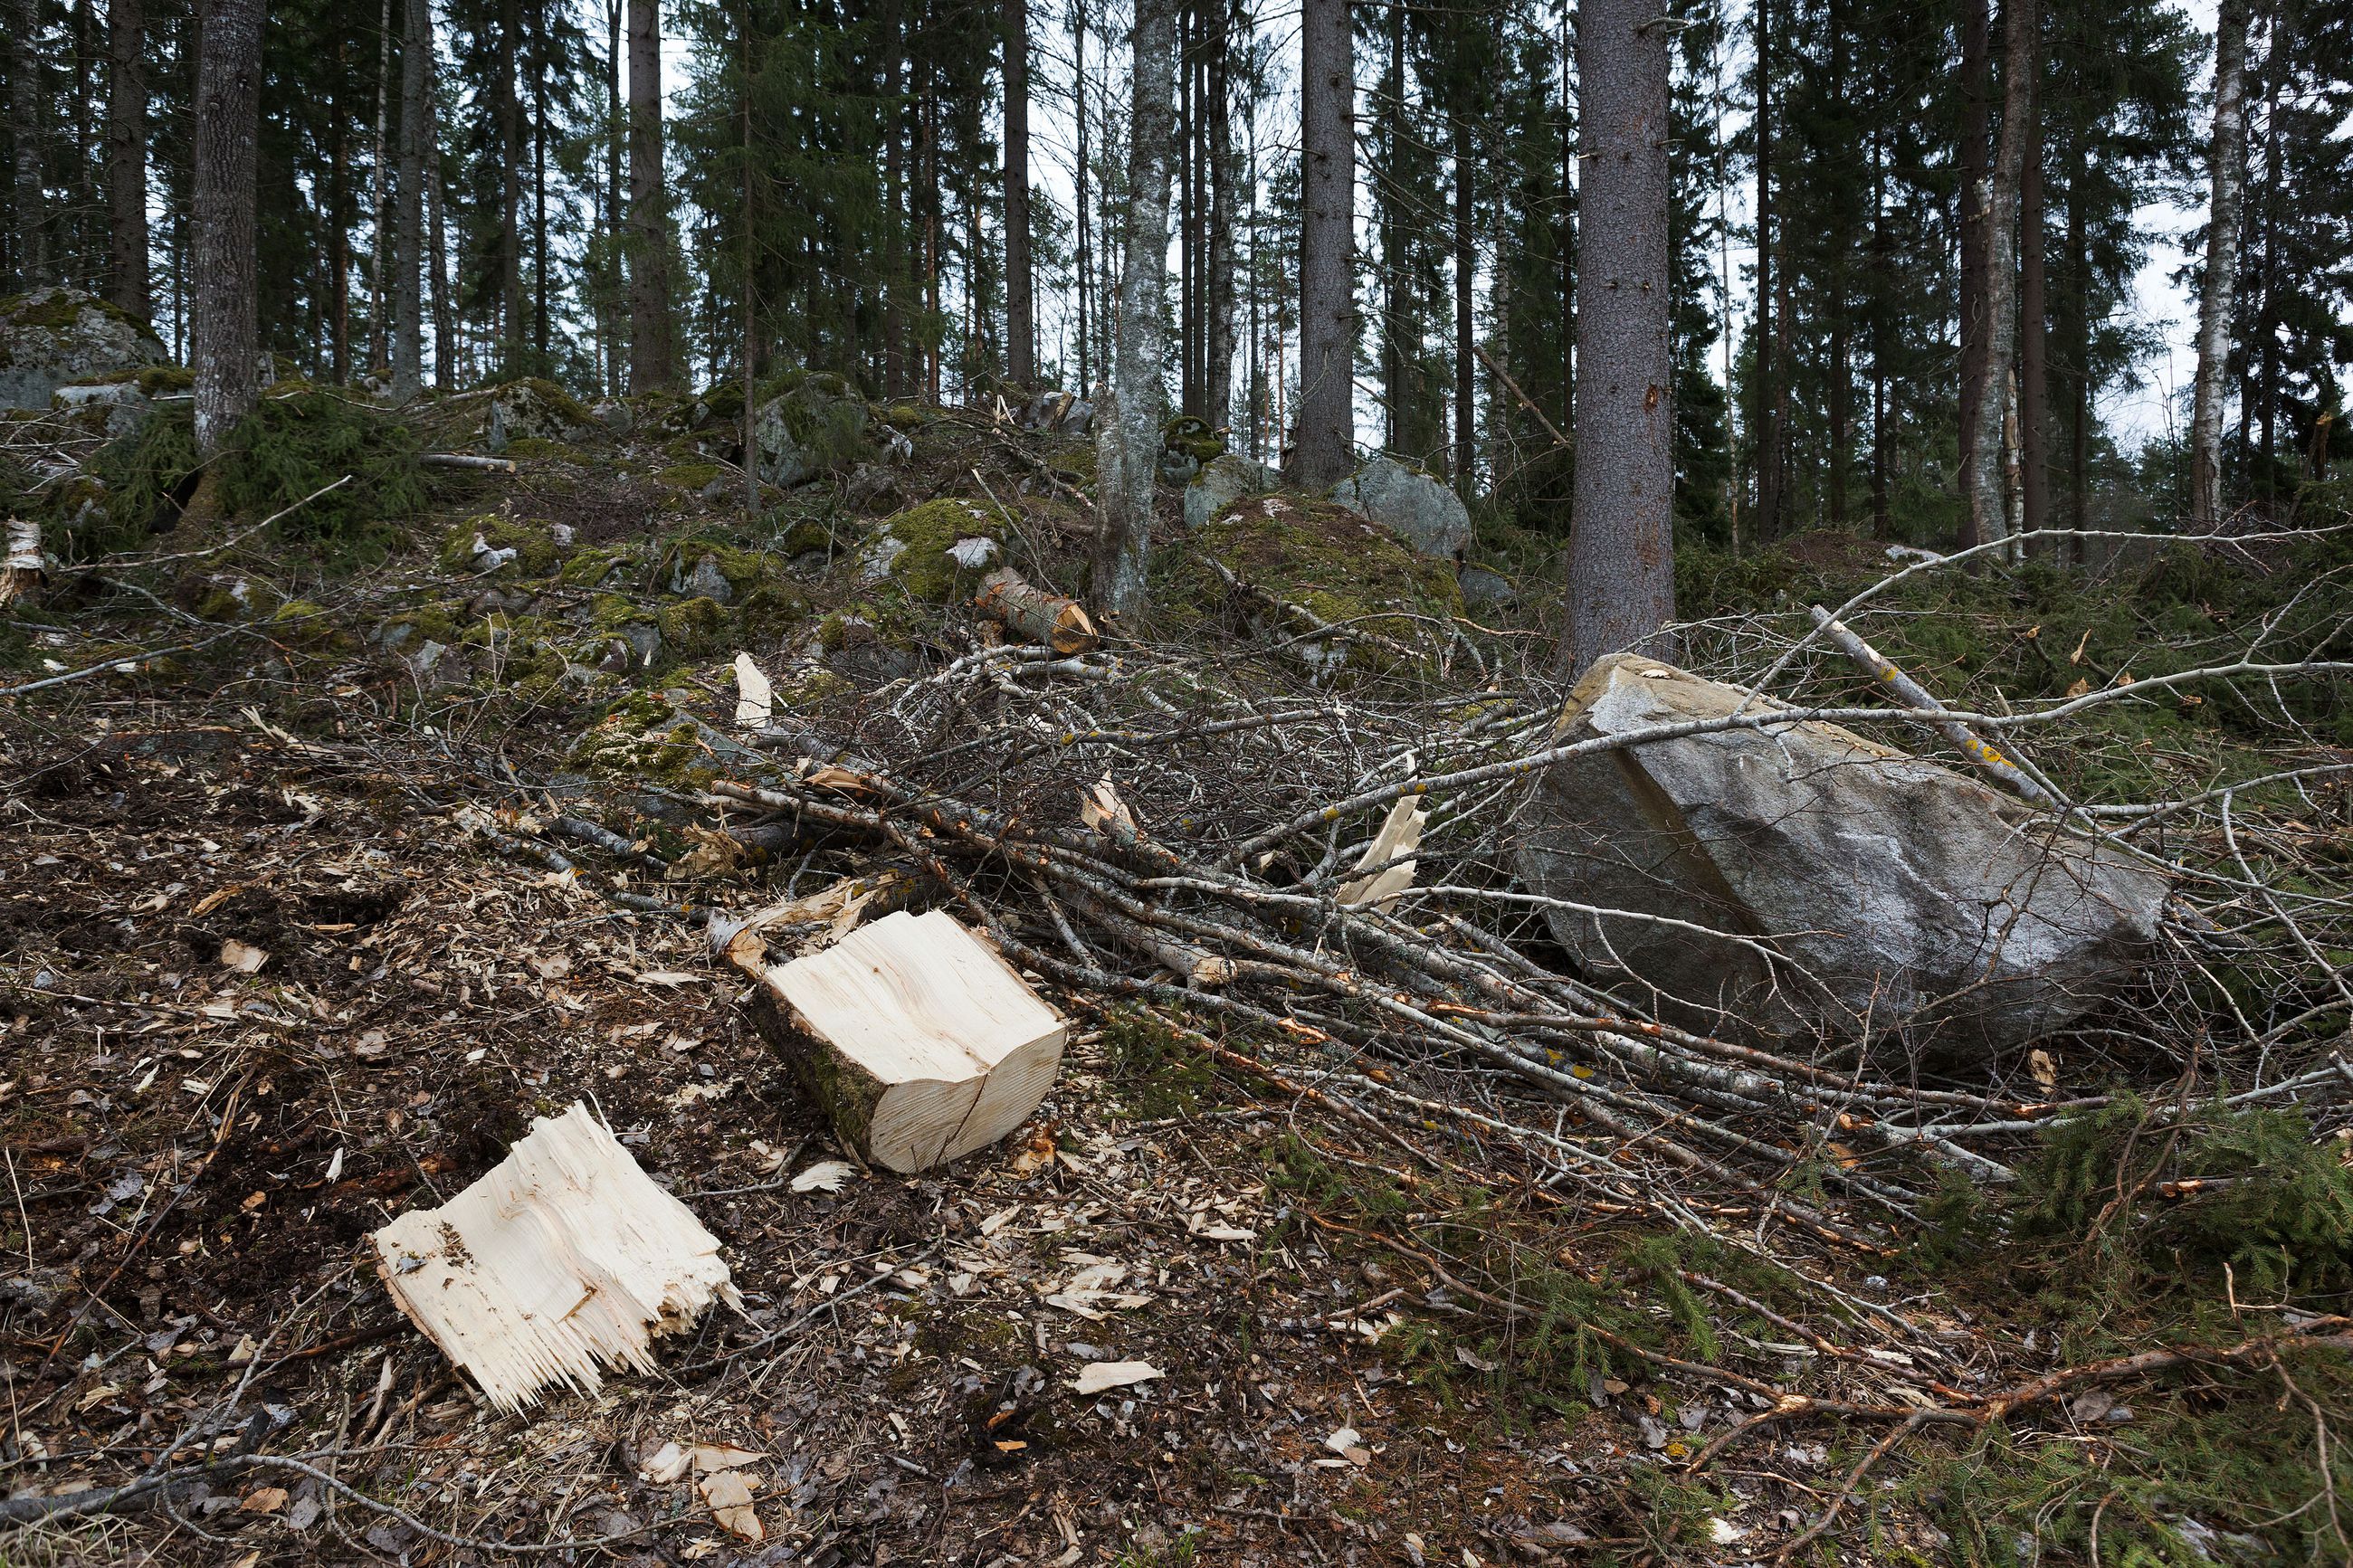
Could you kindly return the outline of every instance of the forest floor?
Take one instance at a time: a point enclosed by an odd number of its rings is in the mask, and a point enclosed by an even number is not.
[[[1004,1144],[920,1178],[859,1170],[836,1191],[793,1189],[792,1177],[840,1150],[746,1016],[741,976],[712,960],[699,917],[616,906],[616,890],[688,910],[760,903],[790,869],[649,812],[659,793],[597,763],[590,744],[645,694],[724,730],[733,647],[775,651],[762,615],[832,626],[829,668],[871,684],[913,668],[835,535],[786,510],[747,552],[716,622],[675,590],[701,541],[725,534],[710,477],[548,447],[512,477],[469,478],[373,565],[293,564],[248,545],[181,567],[147,612],[100,581],[16,624],[10,662],[26,683],[120,659],[129,668],[22,695],[0,710],[0,1144],[6,1152],[0,1329],[9,1408],[0,1491],[57,1497],[216,1456],[315,1455],[301,1467],[220,1467],[154,1507],[36,1524],[0,1543],[6,1563],[482,1563],[522,1552],[630,1563],[959,1563],[1738,1562],[1767,1557],[1822,1519],[1883,1431],[1793,1422],[1688,1475],[1684,1465],[1791,1391],[1872,1409],[2009,1385],[2134,1331],[2074,1297],[2026,1295],[1957,1261],[1815,1243],[1774,1263],[1836,1319],[1818,1334],[1767,1279],[1720,1259],[1703,1305],[1638,1210],[1569,1201],[1458,1143],[1451,1171],[1400,1169],[1398,1141],[1069,985],[1040,985],[1075,1023],[1062,1076],[1034,1121]],[[744,1303],[659,1346],[657,1369],[501,1415],[395,1310],[375,1274],[368,1233],[479,1178],[530,1125],[584,1099],[721,1239]],[[2103,1510],[2102,1479],[2164,1404],[2202,1420],[2221,1382],[2158,1397],[2058,1404],[2036,1433],[1990,1457],[1970,1438],[1868,1481],[1869,1500],[1824,1538],[1842,1562],[2005,1561],[2031,1531],[1956,1538],[1979,1465],[2016,1468],[2009,1518]],[[955,428],[857,506],[876,516],[978,479],[1040,539],[1075,529],[1042,445],[980,422]],[[1425,1249],[1445,1234],[1471,1263],[1531,1256],[1609,1305],[1503,1315]],[[749,1449],[764,1540],[721,1529],[695,1483],[654,1463],[666,1443]],[[641,834],[674,868],[565,872],[534,848],[558,809]],[[2115,1484],[2133,1510],[2221,1556],[2253,1543],[2143,1484]],[[248,635],[142,663],[222,595],[268,599]],[[668,651],[651,672],[623,653],[584,690],[582,638],[625,648],[650,624]],[[1162,1375],[1100,1396],[1074,1391],[1080,1365],[1132,1359]],[[481,566],[466,532],[519,550],[524,574]],[[1770,1217],[1736,1205],[1712,1210],[1733,1233]],[[1609,1334],[1672,1349],[1611,1358]]]

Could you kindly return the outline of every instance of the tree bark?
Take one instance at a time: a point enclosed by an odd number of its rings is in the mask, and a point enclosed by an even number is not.
[[[1008,376],[1018,388],[1030,389],[1036,379],[1036,368],[1029,173],[1029,37],[1027,0],[1005,0],[1005,248],[1007,277]]]
[[[420,289],[424,184],[430,111],[431,55],[434,46],[430,0],[404,0],[398,162],[394,227],[392,378],[391,394],[396,404],[415,398],[421,387],[423,328]]]
[[[1472,141],[1470,93],[1458,66],[1458,82],[1464,86],[1464,101],[1455,104],[1452,114],[1453,213],[1453,447],[1451,476],[1457,492],[1467,503],[1473,495],[1475,461],[1475,172]]]
[[[193,292],[191,359],[194,374],[194,435],[199,454],[211,457],[252,406],[256,396],[258,335],[255,290],[256,150],[264,0],[208,0],[203,21],[196,110],[193,202],[195,232],[191,264],[202,285]]]
[[[1207,89],[1208,123],[1209,227],[1207,250],[1204,412],[1212,427],[1226,428],[1231,421],[1232,371],[1236,337],[1236,223],[1234,190],[1238,182],[1232,131],[1229,65],[1237,20],[1221,0],[1212,0],[1204,14],[1211,19],[1208,39]]]
[[[382,0],[380,10],[378,74],[372,152],[372,243],[368,336],[368,370],[387,363],[390,354],[387,278],[389,268],[392,193],[389,144],[395,0]]]
[[[524,159],[522,104],[516,87],[520,64],[521,0],[498,0],[497,37],[490,91],[492,127],[498,151],[498,279],[501,338],[498,374],[501,376],[516,375],[523,340],[525,302],[522,283],[521,216]]]
[[[1778,536],[1782,506],[1781,449],[1775,303],[1773,189],[1772,15],[1770,0],[1756,0],[1756,182],[1757,283],[1755,310],[1757,409],[1753,426],[1757,446],[1758,491],[1754,530],[1758,542],[1768,542]]]
[[[2002,482],[2004,429],[2016,364],[2018,299],[2016,235],[2020,184],[2033,117],[2034,87],[2039,59],[2039,16],[2037,0],[2010,0],[2005,15],[2003,121],[1984,200],[1985,255],[1986,381],[1978,405],[1969,465],[1964,471],[1968,542],[1982,543],[2009,536],[2010,529]]]
[[[1075,188],[1075,263],[1078,315],[1077,331],[1078,395],[1089,396],[1092,386],[1093,338],[1092,331],[1093,253],[1092,245],[1089,188],[1090,170],[1090,136],[1085,44],[1088,20],[1086,0],[1074,0],[1072,13],[1074,57],[1073,85],[1076,129]]]
[[[2246,162],[2245,89],[2248,20],[2247,0],[2222,0],[2218,16],[2213,120],[2210,146],[2210,210],[2198,331],[2190,452],[2190,517],[2193,531],[2212,532],[2222,516],[2221,447],[2224,383],[2239,251],[2241,205]]]
[[[674,388],[678,375],[671,320],[666,190],[664,185],[659,0],[629,0],[629,146],[632,239],[629,273],[631,327],[629,386],[633,395]]]
[[[1134,40],[1134,77],[1125,251],[1118,305],[1110,418],[1102,420],[1098,444],[1097,524],[1092,579],[1094,599],[1110,615],[1133,616],[1143,610],[1165,389],[1166,332],[1164,312],[1173,121],[1175,0],[1136,0]]]
[[[1295,441],[1286,476],[1302,489],[1320,490],[1335,484],[1354,468],[1353,377],[1356,336],[1353,268],[1355,155],[1352,124],[1353,93],[1352,44],[1347,0],[1303,0],[1302,119],[1303,211],[1301,237],[1301,352]]]
[[[49,281],[46,239],[47,205],[44,183],[44,153],[47,118],[42,100],[41,66],[39,47],[40,12],[37,0],[13,0],[8,17],[12,42],[8,112],[13,149],[13,218],[16,289],[28,289]]]
[[[905,51],[900,0],[889,0],[883,10],[882,29],[886,54],[885,86],[881,109],[884,147],[883,373],[884,395],[895,399],[905,393],[904,323],[907,210],[904,196],[904,75]]]
[[[600,281],[599,331],[603,341],[604,392],[617,398],[626,389],[620,325],[622,308],[623,151],[626,135],[623,108],[624,0],[603,0],[607,29],[607,55],[606,63],[607,120],[605,141],[606,165],[601,219],[605,238],[605,263]]]
[[[2051,526],[2048,481],[2049,397],[2047,273],[2042,132],[2039,110],[2030,126],[2020,185],[2019,411],[2021,479],[2020,507],[2023,531],[2031,533]],[[2050,554],[2046,542],[2031,545],[2036,554]]]
[[[429,49],[425,58],[427,74],[425,137],[426,155],[425,193],[427,215],[427,267],[434,329],[434,363],[436,382],[445,387],[454,384],[459,375],[457,331],[447,271],[447,245],[437,100],[438,55]]]
[[[1989,176],[1990,104],[1990,0],[1964,0],[1961,22],[1961,89],[1963,97],[1959,156],[1959,390],[1958,464],[1964,503],[1959,542],[1964,547],[1978,543],[1971,490],[1977,471],[1976,456],[1981,408],[1986,397],[1988,327],[1987,300],[1989,222],[1985,205]]]
[[[1577,46],[1580,103],[1581,309],[1577,328],[1578,432],[1567,584],[1568,632],[1563,654],[1564,673],[1575,676],[1601,655],[1650,645],[1674,613],[1672,511],[1673,477],[1669,255],[1671,190],[1667,148],[1670,89],[1668,34],[1651,0],[1587,0],[1580,12]]]
[[[149,319],[153,309],[150,280],[145,153],[148,94],[145,64],[145,33],[142,0],[111,0],[108,20],[109,75],[106,169],[110,212],[110,264],[107,298],[114,304],[143,321]]]

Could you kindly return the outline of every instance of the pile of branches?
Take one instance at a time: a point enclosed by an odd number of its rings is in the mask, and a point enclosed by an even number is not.
[[[1455,624],[1351,666],[1347,628],[1287,617],[1230,584],[1245,638],[1060,651],[1040,644],[992,645],[976,621],[971,647],[931,673],[885,683],[794,721],[724,738],[704,724],[721,775],[692,801],[744,837],[801,855],[791,883],[891,860],[923,876],[1022,964],[1087,998],[1156,1009],[1169,1026],[1248,1039],[1257,1066],[1393,1141],[1435,1128],[1521,1165],[1529,1181],[1691,1223],[1728,1205],[1837,1245],[1882,1248],[1949,1171],[1978,1183],[2008,1181],[2015,1152],[2112,1097],[2049,1098],[2023,1061],[1932,1070],[1833,1043],[1722,1038],[1675,1026],[1644,996],[1574,972],[1542,924],[1548,900],[1514,884],[1507,854],[1533,777],[1564,757],[1715,730],[1828,721],[2016,774],[2007,781],[2069,826],[2168,867],[2181,888],[2165,963],[2087,1046],[2173,1085],[2178,1103],[2305,1103],[2338,1120],[2353,1075],[2329,1047],[2353,1016],[2353,988],[2327,954],[2353,946],[2353,899],[2296,861],[2297,815],[2341,815],[2353,761],[2309,744],[2268,773],[2146,803],[2076,800],[2032,755],[2101,742],[2103,709],[2225,686],[2343,680],[2346,661],[2266,661],[2260,644],[2197,668],[1997,713],[1948,709],[1862,644],[1843,625],[1906,577],[1962,563],[1917,561],[1832,610],[1677,627],[1672,638],[1700,671],[1779,699],[1730,717],[1564,743],[1553,730],[1561,695],[1535,641]],[[1430,815],[1410,853],[1375,859],[1399,802]],[[1409,888],[1366,891],[1395,868],[1410,868]],[[1800,1165],[1820,1202],[1789,1191]],[[2262,1017],[2232,997],[2273,998]],[[1859,660],[1877,691],[1856,699]]]

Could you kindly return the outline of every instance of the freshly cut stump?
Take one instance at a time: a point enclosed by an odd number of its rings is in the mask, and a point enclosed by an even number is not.
[[[943,910],[922,914],[894,913],[850,933],[830,948],[763,971],[765,1005],[754,1010],[762,1030],[787,1056],[803,1083],[845,1140],[871,1163],[906,1173],[936,1167],[997,1141],[1029,1117],[1055,1080],[1068,1026],[993,949]]]

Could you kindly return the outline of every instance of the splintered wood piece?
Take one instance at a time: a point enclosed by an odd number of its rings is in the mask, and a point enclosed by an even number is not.
[[[1407,858],[1417,848],[1429,815],[1417,796],[1407,796],[1396,802],[1356,868],[1362,874],[1344,883],[1336,891],[1337,900],[1343,908],[1376,907],[1385,910],[1413,883],[1418,862]]]
[[[657,1185],[585,1104],[575,1103],[562,1118],[540,1118],[499,1165],[440,1208],[411,1211],[374,1234],[379,1270],[396,1304],[504,1411],[525,1408],[550,1383],[593,1394],[607,1365],[651,1371],[650,1337],[690,1326],[712,1299],[737,1301],[717,1240],[682,1203]]]
[[[976,607],[1034,640],[1047,643],[1056,653],[1067,656],[1087,652],[1098,646],[1099,634],[1083,607],[1075,601],[1032,585],[1008,566],[989,573],[976,601]]]
[[[942,910],[921,914],[897,912],[851,932],[823,951],[765,970],[763,993],[773,1004],[754,1015],[845,1141],[871,1163],[903,1173],[930,1169],[997,1142],[1029,1117],[1055,1080],[1068,1026],[989,946]]]
[[[37,521],[11,519],[5,522],[6,554],[0,563],[0,606],[22,598],[29,601],[43,583],[46,565]]]

